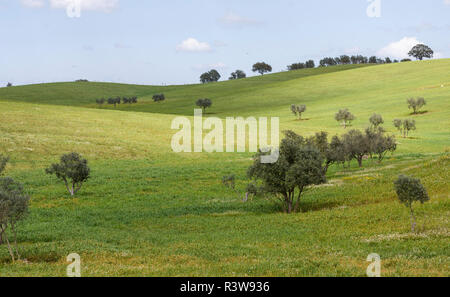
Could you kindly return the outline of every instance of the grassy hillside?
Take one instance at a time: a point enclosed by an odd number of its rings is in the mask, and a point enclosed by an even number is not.
[[[167,87],[134,86],[94,83],[69,83],[6,88],[0,89],[0,152],[12,157],[5,173],[24,184],[32,198],[30,216],[21,227],[18,237],[21,251],[27,262],[11,263],[6,248],[0,246],[0,276],[64,276],[66,269],[65,257],[72,252],[81,254],[83,276],[364,276],[367,267],[366,256],[373,252],[381,255],[383,276],[448,276],[449,217],[450,213],[449,193],[450,101],[450,60],[375,66],[355,69],[335,68],[304,70],[217,84]],[[423,96],[428,100],[427,113],[415,116],[419,130],[410,139],[399,139],[399,151],[381,164],[365,160],[365,168],[332,166],[326,185],[312,188],[305,195],[299,214],[283,215],[278,205],[261,198],[244,204],[239,196],[220,185],[223,175],[236,174],[240,191],[244,188],[251,154],[174,154],[170,149],[171,123],[175,114],[193,115],[193,99],[209,96],[214,102],[210,116],[281,116],[281,129],[292,129],[303,135],[325,130],[331,134],[345,132],[332,118],[337,109],[347,107],[357,116],[354,127],[363,128],[374,111],[385,116],[385,127],[393,133],[391,120],[410,117],[405,101],[408,96]],[[75,199],[69,198],[62,184],[43,172],[60,154],[76,150],[89,159],[93,176]],[[408,210],[397,202],[392,183],[399,173],[421,177],[432,199],[428,204],[416,206],[420,233],[410,234]],[[98,108],[92,103],[97,97],[140,95],[141,103],[116,110]],[[289,110],[290,103],[304,103],[309,107],[304,121],[297,121]],[[165,92],[168,101],[159,104],[150,101],[153,92]]]

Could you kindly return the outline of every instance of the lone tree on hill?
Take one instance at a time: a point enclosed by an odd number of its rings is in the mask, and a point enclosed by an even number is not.
[[[255,64],[254,63],[252,70],[253,72],[257,72],[263,75],[266,73],[272,72],[272,67],[264,62],[259,62]]]
[[[355,121],[355,116],[347,109],[342,109],[344,110],[339,110],[339,111],[335,116],[335,120],[342,123],[345,129],[354,119]]]
[[[198,99],[196,102],[196,106],[201,107],[203,110],[204,113],[208,107],[209,109],[212,105],[212,101],[210,99],[206,98],[204,99]]]
[[[408,107],[409,109],[413,109],[413,114],[418,114],[419,110],[425,106],[427,104],[425,99],[422,97],[416,98],[418,99],[411,98],[407,100]]]
[[[291,105],[291,110],[294,115],[298,116],[299,120],[301,120],[302,115],[306,110],[306,105],[293,105],[295,104]]]
[[[415,230],[416,224],[416,219],[413,208],[413,202],[419,202],[423,204],[430,200],[427,192],[424,186],[422,185],[420,180],[404,175],[400,175],[398,179],[394,183],[395,189],[399,199],[402,204],[409,208],[411,216],[411,224],[412,232],[416,231]]]
[[[412,48],[408,54],[408,55],[413,57],[417,59],[418,60],[423,60],[423,58],[433,58],[434,52],[431,48],[423,44],[418,44]]]
[[[205,83],[218,82],[221,77],[221,76],[217,70],[213,69],[208,72],[204,73],[200,76],[200,81],[205,84]]]
[[[69,193],[73,196],[80,190],[84,182],[88,180],[90,176],[90,169],[88,165],[88,161],[84,159],[77,153],[71,153],[61,156],[59,164],[53,164],[48,168],[45,171],[47,174],[54,175],[59,179],[63,180],[67,189]]]
[[[275,195],[282,203],[285,212],[291,213],[299,210],[300,202],[302,195],[308,186],[321,184],[327,181],[322,167],[323,159],[319,151],[315,148],[308,145],[303,137],[298,135],[291,131],[286,131],[286,136],[282,141],[280,147],[280,153],[278,161],[272,164],[263,164],[260,158],[266,154],[259,152],[254,158],[253,165],[249,168],[248,173],[249,178],[262,181],[264,192]]]
[[[229,79],[230,80],[241,79],[246,78],[246,73],[244,71],[240,70],[236,70],[235,72],[231,73],[231,75]]]

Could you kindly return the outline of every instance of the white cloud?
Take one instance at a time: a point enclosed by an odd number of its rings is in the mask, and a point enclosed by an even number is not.
[[[398,41],[394,42],[391,43],[377,52],[377,55],[383,57],[388,57],[395,58],[399,59],[408,58],[408,53],[415,45],[423,43],[416,39],[416,37],[404,37],[404,38]]]
[[[92,11],[110,12],[118,6],[118,4],[119,0],[77,0],[80,2],[81,6],[81,10]],[[67,7],[71,5],[74,1],[75,0],[50,0],[51,7],[56,8],[60,8],[67,9]]]
[[[233,12],[230,12],[218,20],[222,23],[222,24],[234,26],[252,25],[256,25],[261,24],[261,22],[256,20],[244,17],[241,16]]]
[[[185,40],[184,41],[176,47],[177,51],[194,52],[208,52],[212,50],[210,45],[208,43],[204,42],[199,42],[197,39],[193,38],[189,38]]]
[[[21,0],[21,4],[24,6],[32,8],[39,8],[44,6],[44,0]]]

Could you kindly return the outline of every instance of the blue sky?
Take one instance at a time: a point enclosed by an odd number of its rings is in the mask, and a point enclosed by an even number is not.
[[[227,79],[232,71],[240,68],[252,76],[251,65],[258,61],[265,61],[271,64],[275,71],[284,71],[288,64],[309,59],[319,60],[323,57],[344,54],[382,55],[401,59],[411,44],[422,42],[432,47],[438,58],[450,58],[450,0],[318,0],[313,1],[289,0],[74,0],[0,0],[0,34],[2,41],[0,48],[0,85],[10,81],[15,85],[42,82],[69,81],[84,78],[94,81],[106,81],[145,84],[172,84],[197,83],[202,72],[215,68],[222,74],[222,79]],[[65,10],[71,1],[81,1],[81,17],[69,17]],[[380,17],[368,17],[367,10],[372,1],[377,1],[381,4]]]

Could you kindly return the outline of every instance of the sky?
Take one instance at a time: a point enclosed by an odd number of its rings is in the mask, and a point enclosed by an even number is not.
[[[242,69],[249,75],[256,75],[250,71],[253,64],[263,60],[273,66],[274,72],[285,71],[287,65],[312,59],[317,62],[325,56],[361,54],[369,56],[374,55],[398,59],[407,57],[407,53],[416,43],[425,43],[435,51],[435,58],[450,58],[450,0],[312,0],[308,1],[298,0],[0,0],[0,85],[10,82],[16,85],[35,83],[82,80],[161,85],[198,83],[201,73],[215,68],[226,80],[235,69]]]

